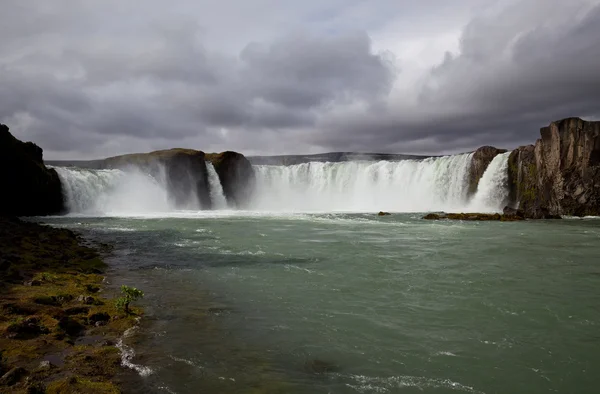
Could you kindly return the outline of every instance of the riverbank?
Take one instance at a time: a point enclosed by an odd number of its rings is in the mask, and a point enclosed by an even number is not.
[[[115,307],[115,300],[104,293],[104,274],[108,268],[100,256],[110,250],[109,245],[91,245],[72,231],[26,222],[13,218],[0,217],[0,393],[68,393],[75,392],[98,393],[120,393],[115,378],[121,369],[121,356],[116,344],[123,332],[134,325],[142,311],[134,307],[129,315]]]

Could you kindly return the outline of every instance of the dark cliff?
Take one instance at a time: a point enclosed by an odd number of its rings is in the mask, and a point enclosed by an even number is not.
[[[506,149],[500,149],[490,146],[484,146],[477,149],[473,154],[469,168],[468,181],[468,195],[471,196],[475,194],[480,180],[487,168],[494,158],[496,156],[507,151]]]
[[[164,179],[171,202],[178,208],[194,208],[211,209],[211,203],[207,169],[204,152],[190,149],[171,149],[146,153],[130,154],[108,158],[103,160],[93,162],[93,168],[119,169],[136,168],[148,173],[157,179]]]
[[[246,208],[251,200],[255,185],[255,174],[252,165],[248,159],[241,154],[231,151],[228,151],[216,154],[207,154],[206,157],[213,165],[219,177],[224,193],[229,205],[236,208]]]
[[[58,175],[55,170],[46,168],[43,162],[43,150],[32,142],[22,142],[13,136],[6,125],[0,124],[0,182],[1,186],[0,199],[0,215],[21,216],[32,216],[58,214],[64,212],[64,204],[61,184]]]
[[[511,153],[508,165],[511,206],[521,208],[528,217],[537,218],[552,217],[556,215],[572,215],[577,216],[600,215],[600,122],[585,121],[578,118],[569,118],[554,122],[541,129],[541,137],[534,145],[522,146]]]

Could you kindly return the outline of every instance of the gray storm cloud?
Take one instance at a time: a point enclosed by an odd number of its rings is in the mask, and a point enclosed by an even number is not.
[[[394,54],[394,48],[375,50],[376,25],[390,20],[407,25],[397,43],[407,39],[411,21],[420,15],[414,34],[425,34],[422,15],[444,5],[431,0],[408,14],[407,2],[375,1],[367,11],[362,3],[332,1],[327,8],[313,4],[287,6],[265,0],[254,3],[274,9],[266,16],[248,7],[247,14],[256,24],[229,15],[225,2],[209,16],[210,4],[197,9],[193,2],[177,1],[167,14],[160,2],[149,1],[146,10],[137,10],[132,1],[102,3],[57,1],[52,8],[42,1],[8,1],[0,18],[0,122],[7,123],[20,138],[34,140],[45,149],[48,158],[85,158],[182,145],[209,151],[229,149],[264,154],[333,151],[432,153],[466,151],[488,143],[510,147],[534,141],[541,126],[564,116],[599,117],[600,113],[600,6],[597,1],[505,1],[501,7],[478,7],[464,23],[452,27],[460,33],[460,45],[440,54],[439,60],[420,70],[419,79],[403,78],[403,66],[412,60]],[[463,14],[473,1],[456,1],[456,15]],[[409,84],[414,95],[396,94]],[[453,20],[450,8],[446,10],[449,20]]]

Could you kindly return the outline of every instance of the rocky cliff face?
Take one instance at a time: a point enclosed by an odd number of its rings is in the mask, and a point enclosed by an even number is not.
[[[507,149],[500,149],[490,146],[484,146],[477,149],[473,154],[469,170],[468,189],[468,195],[471,196],[475,194],[480,180],[489,165],[496,155],[507,152]]]
[[[255,175],[251,164],[248,159],[241,154],[231,151],[227,151],[217,154],[210,154],[206,155],[207,159],[212,163],[219,177],[226,198],[230,206],[240,208],[244,208],[248,206],[255,186]]]
[[[60,180],[55,170],[46,168],[43,162],[43,152],[41,148],[31,142],[21,142],[10,133],[6,125],[0,124],[0,215],[21,216],[31,216],[57,214],[64,212],[64,204]]]
[[[520,147],[511,153],[509,160],[509,177],[511,206],[521,208],[528,217],[537,218],[551,217],[557,215],[573,215],[577,216],[600,215],[600,122],[591,122],[576,118],[569,118],[554,122],[541,129],[541,138],[533,145]]]
[[[123,155],[109,158],[94,163],[95,168],[110,168],[126,169],[131,166],[146,172],[158,179],[165,179],[170,200],[179,208],[194,208],[211,209],[211,203],[208,176],[204,152],[190,149],[171,149],[147,153]]]

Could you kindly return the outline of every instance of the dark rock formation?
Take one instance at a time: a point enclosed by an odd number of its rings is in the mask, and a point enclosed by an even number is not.
[[[541,129],[541,138],[533,145],[520,147],[511,153],[509,163],[510,206],[520,208],[528,218],[552,218],[561,215],[583,216],[588,215],[600,215],[600,122],[591,122],[576,118],[569,118],[554,122]]]
[[[231,151],[228,151],[216,154],[207,154],[206,157],[213,165],[219,177],[226,198],[230,206],[238,208],[244,208],[248,206],[255,187],[255,177],[254,170],[248,159],[241,154]]]
[[[421,219],[430,220],[453,220],[476,221],[515,221],[524,220],[524,216],[502,214],[496,213],[492,214],[482,213],[445,213],[431,213],[426,215]]]
[[[0,215],[27,216],[58,214],[64,211],[63,195],[60,180],[55,170],[46,168],[43,162],[43,152],[41,148],[31,142],[22,142],[13,136],[6,125],[0,124],[0,190]]]
[[[484,146],[477,149],[473,154],[469,170],[468,191],[468,195],[471,196],[475,194],[477,190],[478,184],[485,171],[496,155],[507,152],[507,149],[500,149],[490,146]]]
[[[149,173],[157,179],[165,179],[169,197],[176,207],[185,208],[194,208],[211,209],[211,203],[208,178],[204,152],[190,149],[171,149],[146,153],[122,155],[105,159],[94,163],[94,168],[112,168],[125,169],[133,167]]]

